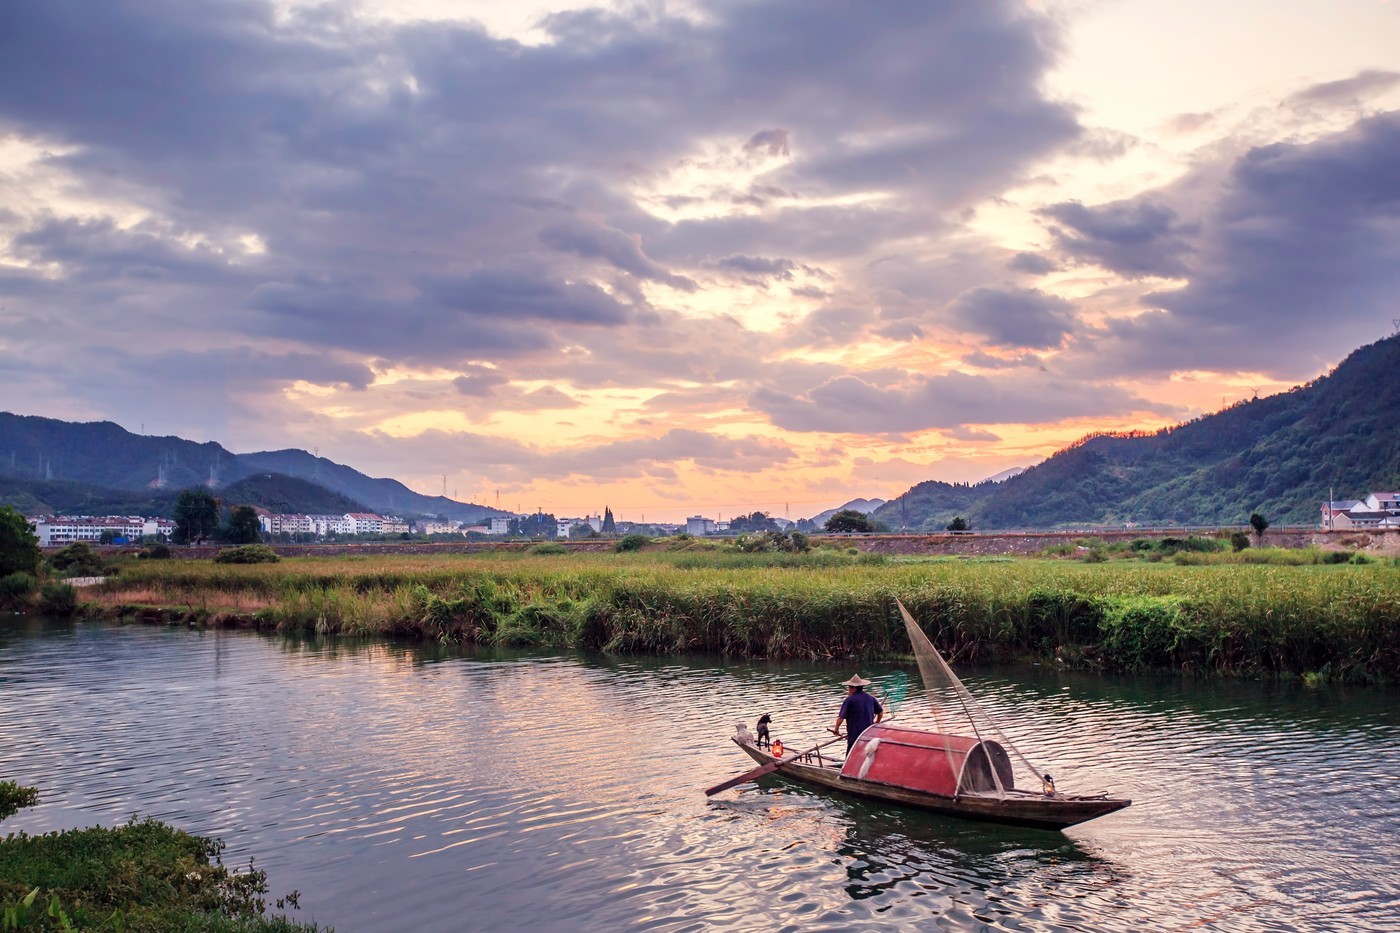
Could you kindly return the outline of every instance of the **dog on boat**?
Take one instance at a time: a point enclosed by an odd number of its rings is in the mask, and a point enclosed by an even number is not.
[[[771,715],[766,713],[757,720],[757,747],[771,747],[770,731]]]

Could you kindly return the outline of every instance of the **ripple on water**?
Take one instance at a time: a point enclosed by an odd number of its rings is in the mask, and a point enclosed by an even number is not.
[[[1133,808],[1061,834],[985,826],[814,794],[774,776],[707,801],[702,788],[748,765],[727,740],[735,722],[771,712],[777,734],[798,746],[821,739],[848,673],[818,666],[511,656],[474,658],[430,648],[316,643],[232,634],[62,624],[6,634],[0,644],[0,774],[42,787],[44,802],[6,825],[30,830],[122,820],[137,810],[228,840],[234,863],[255,854],[278,892],[300,888],[305,913],[344,929],[456,929],[468,926],[580,928],[966,929],[1393,928],[1400,923],[1400,890],[1394,878],[1400,823],[1390,790],[1397,767],[1395,694],[1073,675],[1027,669],[972,672],[968,682],[1033,761],[1047,763],[1064,789],[1109,789],[1135,798]],[[917,696],[900,715],[917,725]]]

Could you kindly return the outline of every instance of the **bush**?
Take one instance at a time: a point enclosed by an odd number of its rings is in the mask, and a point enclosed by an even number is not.
[[[1235,552],[1240,552],[1250,547],[1250,539],[1247,533],[1240,531],[1231,532],[1230,538],[1231,546]]]
[[[50,559],[51,566],[57,571],[65,576],[72,577],[99,576],[103,574],[103,561],[93,547],[86,542],[75,542],[55,553]]]
[[[159,544],[143,549],[138,555],[138,559],[142,559],[161,560],[170,559],[172,555],[170,548],[164,544]]]
[[[246,564],[275,563],[280,560],[271,547],[259,544],[251,544],[223,548],[213,559],[213,563],[228,564]]]
[[[1341,564],[1349,562],[1352,557],[1352,553],[1347,551],[1329,551],[1322,554],[1322,562],[1325,564]]]
[[[651,543],[651,538],[642,534],[628,534],[616,542],[615,549],[616,552],[627,552],[639,550]]]
[[[0,781],[0,821],[15,814],[21,809],[34,806],[38,803],[38,793],[36,788],[22,786],[10,781]]]
[[[561,543],[555,542],[547,542],[535,545],[528,549],[527,553],[534,555],[561,555],[569,553],[569,549]]]
[[[1373,563],[1373,559],[1367,555],[1361,552],[1355,552],[1350,559],[1350,563],[1354,565],[1365,565]]]
[[[16,572],[0,578],[0,605],[12,605],[22,601],[37,590],[38,584],[34,576],[25,572]]]
[[[15,572],[37,573],[42,559],[37,538],[25,517],[10,505],[0,506],[0,576],[6,576]]]
[[[40,611],[51,615],[68,616],[74,614],[77,608],[77,599],[76,590],[71,585],[60,582],[48,582],[43,584],[40,591],[39,606]]]
[[[104,930],[281,930],[314,929],[281,916],[266,916],[266,872],[259,870],[232,872],[219,861],[223,842],[192,835],[151,819],[114,828],[73,829],[36,836],[16,832],[0,841],[0,916],[6,917],[5,928]],[[286,897],[295,908],[296,894]]]

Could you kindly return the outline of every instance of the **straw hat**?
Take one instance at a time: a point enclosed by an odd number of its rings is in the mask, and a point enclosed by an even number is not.
[[[864,687],[869,685],[873,682],[863,678],[857,674],[842,684],[843,686],[854,687]]]

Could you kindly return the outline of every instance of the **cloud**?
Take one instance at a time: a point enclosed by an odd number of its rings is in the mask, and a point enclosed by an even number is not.
[[[1033,275],[1044,275],[1056,269],[1056,264],[1053,260],[1035,253],[1019,252],[1007,263],[1007,267],[1013,271],[1022,272]]]
[[[773,278],[778,280],[789,281],[793,280],[793,273],[799,266],[791,260],[782,258],[773,259],[755,256],[745,256],[736,254],[721,258],[714,264],[721,270],[757,277]]]
[[[1074,307],[1069,301],[1037,290],[1004,287],[980,287],[963,293],[950,304],[947,314],[950,323],[961,330],[985,336],[994,346],[1029,349],[1050,349],[1060,346],[1076,329],[1073,313]]]
[[[1400,72],[1381,70],[1364,70],[1353,77],[1315,84],[1290,96],[1283,102],[1283,106],[1297,108],[1334,108],[1358,106],[1365,100],[1400,86]]]
[[[1050,227],[1050,231],[1061,251],[1075,261],[1093,263],[1126,276],[1151,276],[1176,277],[1185,274],[1193,230],[1178,223],[1178,214],[1170,207],[1145,198],[1090,207],[1078,202],[1067,202],[1044,208],[1041,213],[1062,225]]]
[[[745,152],[760,152],[772,157],[790,155],[788,132],[782,129],[771,129],[757,132],[745,143],[744,148]]]
[[[1392,297],[1400,288],[1400,112],[1365,118],[1345,130],[1308,142],[1279,143],[1252,148],[1233,161],[1216,187],[1205,187],[1188,178],[1180,187],[1151,194],[1152,200],[1180,195],[1201,220],[1190,229],[1191,249],[1179,251],[1183,287],[1149,293],[1142,300],[1148,311],[1130,318],[1112,320],[1095,347],[1101,373],[1120,367],[1136,372],[1158,373],[1184,369],[1260,372],[1279,379],[1304,379],[1345,351],[1383,335],[1395,313]]]
[[[576,223],[568,225],[555,225],[547,228],[540,233],[541,242],[554,249],[574,253],[585,258],[603,258],[615,267],[642,279],[657,281],[688,292],[697,290],[695,282],[687,277],[672,274],[648,258],[642,251],[639,239],[614,229],[597,225]]]
[[[1119,387],[1092,384],[1038,373],[1010,374],[994,378],[954,372],[943,375],[913,378],[905,384],[882,388],[855,375],[843,375],[815,386],[798,396],[760,388],[749,403],[770,417],[776,425],[791,431],[904,434],[934,429],[957,429],[969,425],[1015,424],[1063,421],[1072,418],[1097,417],[1147,411],[1166,412],[1166,407],[1135,397]]]

